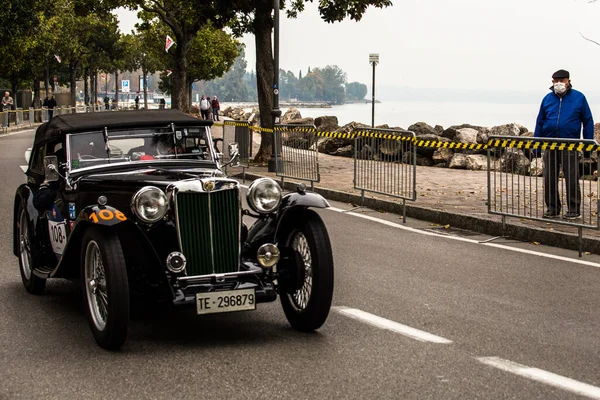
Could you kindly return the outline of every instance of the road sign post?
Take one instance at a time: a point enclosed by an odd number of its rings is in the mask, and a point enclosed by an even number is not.
[[[374,121],[375,107],[375,68],[376,66],[379,62],[379,54],[377,53],[370,53],[369,56],[369,61],[372,65],[373,69],[372,88],[372,127],[375,127]]]

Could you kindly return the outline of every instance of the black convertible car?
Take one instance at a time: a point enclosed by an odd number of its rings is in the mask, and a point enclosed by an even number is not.
[[[14,202],[14,254],[18,257],[23,284],[28,291],[36,294],[44,291],[47,278],[61,278],[80,281],[89,322],[97,343],[105,349],[119,349],[125,341],[131,312],[155,307],[192,306],[197,314],[216,313],[256,309],[257,303],[275,301],[279,295],[287,319],[294,328],[304,331],[316,330],[326,321],[331,305],[334,281],[332,252],[327,230],[319,215],[309,208],[324,208],[329,206],[325,199],[300,185],[295,192],[284,195],[276,181],[266,178],[255,180],[248,189],[246,199],[249,209],[242,208],[240,184],[223,173],[223,158],[211,136],[211,122],[190,117],[176,110],[162,110],[66,115],[57,116],[37,129],[26,174],[28,181],[17,189]],[[228,145],[230,164],[236,164],[237,143]],[[244,220],[254,221],[249,227]]]

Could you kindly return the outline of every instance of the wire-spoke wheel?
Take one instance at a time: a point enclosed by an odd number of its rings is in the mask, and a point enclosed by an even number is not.
[[[331,305],[333,293],[334,280],[332,251],[327,231],[321,218],[314,211],[306,210],[291,221],[293,226],[288,231],[287,237],[285,242],[295,256],[295,275],[298,281],[293,285],[293,289],[280,294],[281,302],[286,316],[293,328],[303,331],[312,331],[321,327],[327,318]]]
[[[35,265],[35,259],[32,251],[31,234],[27,213],[21,205],[19,212],[18,238],[19,250],[19,259],[20,271],[23,284],[27,291],[34,294],[38,294],[44,291],[46,280],[38,277],[33,272]]]
[[[126,339],[129,317],[129,301],[127,271],[122,249],[117,235],[100,230],[96,227],[90,227],[84,235],[82,251],[82,280],[84,297],[89,323],[97,343],[105,349],[114,350],[120,348]]]

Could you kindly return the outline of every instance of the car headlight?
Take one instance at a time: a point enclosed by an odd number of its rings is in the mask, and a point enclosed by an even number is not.
[[[270,213],[276,210],[280,204],[282,196],[282,192],[280,187],[274,179],[266,178],[261,178],[254,181],[249,187],[247,195],[247,201],[252,210],[258,213]]]
[[[131,206],[132,210],[143,222],[150,223],[156,222],[164,217],[168,209],[168,204],[166,196],[163,191],[156,187],[150,186],[146,186],[141,189],[132,197]]]

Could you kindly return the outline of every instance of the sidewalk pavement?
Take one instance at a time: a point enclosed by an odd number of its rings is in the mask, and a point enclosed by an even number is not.
[[[578,228],[549,222],[528,220],[508,216],[503,230],[502,216],[487,213],[487,171],[478,171],[431,167],[417,166],[416,179],[417,200],[413,202],[406,200],[406,217],[429,221],[435,226],[446,226],[473,231],[494,236],[505,236],[535,245],[540,244],[575,250],[579,250]],[[351,207],[361,205],[361,191],[354,189],[354,159],[319,153],[320,182],[314,184],[314,191],[321,194],[328,199],[347,203]],[[402,224],[403,200],[389,196],[365,192],[364,206],[379,211],[399,214],[398,222]],[[583,251],[600,255],[600,231],[593,229],[583,229]],[[251,164],[245,173],[246,178],[270,177],[281,182],[281,178],[268,171],[266,166]],[[286,178],[284,182],[286,190],[293,190],[300,181]],[[253,133],[253,151],[258,150],[260,143],[260,133]],[[222,137],[222,126],[213,126],[212,131],[214,137]],[[229,169],[229,173],[241,177],[242,168]],[[304,182],[306,186],[310,188],[310,182]]]

